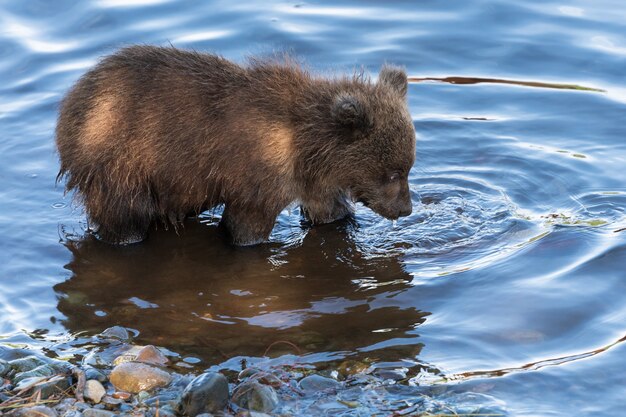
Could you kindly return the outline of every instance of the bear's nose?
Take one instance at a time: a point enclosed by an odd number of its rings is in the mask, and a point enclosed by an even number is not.
[[[409,216],[412,212],[412,204],[409,204],[404,207],[400,209],[399,213],[399,217],[404,217]]]

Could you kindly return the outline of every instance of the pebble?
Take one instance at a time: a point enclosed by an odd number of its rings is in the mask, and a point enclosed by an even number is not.
[[[86,417],[114,417],[115,413],[106,410],[98,409],[90,408],[92,409],[87,409],[82,412],[83,416]]]
[[[84,398],[96,404],[100,402],[102,398],[106,393],[106,390],[100,382],[96,380],[91,379],[86,381],[84,392]]]
[[[228,382],[225,376],[219,373],[210,372],[202,374],[190,382],[184,390],[182,395],[181,404],[183,414],[188,415],[192,417],[204,413],[221,411],[227,405],[229,394]]]
[[[333,379],[324,377],[316,374],[312,374],[300,380],[299,385],[302,390],[306,392],[330,391],[338,389],[340,387],[340,383]]]
[[[233,402],[239,406],[252,411],[265,412],[271,412],[278,404],[278,397],[274,389],[269,386],[263,385],[255,381],[241,383],[233,392]]]
[[[121,391],[117,391],[112,394],[112,396],[113,398],[120,399],[124,401],[130,400],[131,394],[126,392]]]
[[[169,373],[158,368],[144,363],[134,362],[127,362],[116,366],[112,371],[110,375],[110,382],[119,390],[126,391],[132,393],[138,393],[141,391],[148,391],[158,387],[162,387],[168,385],[172,379]]]
[[[48,407],[44,406],[35,406],[33,407],[27,407],[19,409],[7,414],[7,416],[16,417],[59,417],[56,411]]]
[[[71,412],[79,412],[73,408],[76,403],[76,399],[74,398],[66,398],[62,400],[59,403],[53,407],[56,412],[64,417],[69,417]]]
[[[116,410],[120,408],[124,401],[123,400],[114,398],[110,396],[104,396],[102,399],[102,404],[106,410]]]
[[[150,363],[160,365],[166,364],[169,360],[161,351],[152,345],[147,345],[140,350],[137,355],[135,360],[139,362]]]

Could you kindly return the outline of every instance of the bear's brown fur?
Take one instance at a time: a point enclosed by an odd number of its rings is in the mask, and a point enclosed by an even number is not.
[[[224,204],[222,222],[234,243],[240,245],[255,244],[267,239],[281,210],[296,201],[314,224],[330,222],[350,214],[353,201],[361,201],[382,216],[392,219],[411,214],[411,201],[407,177],[415,156],[415,133],[406,103],[407,77],[402,69],[384,65],[375,84],[363,75],[330,79],[314,76],[287,59],[252,60],[244,67],[218,56],[166,47],[131,46],[107,57],[81,78],[62,101],[56,132],[56,140],[61,162],[59,177],[67,176],[67,190],[76,190],[103,240],[119,243],[143,238],[154,221],[177,224],[188,214]]]

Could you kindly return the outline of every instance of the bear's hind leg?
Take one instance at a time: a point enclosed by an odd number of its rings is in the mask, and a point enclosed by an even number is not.
[[[269,209],[260,207],[233,205],[226,204],[220,224],[227,232],[231,243],[238,246],[246,246],[259,244],[267,240],[274,226],[276,218],[281,210]]]
[[[140,199],[133,199],[133,201],[117,201],[115,204],[111,203],[100,204],[99,202],[86,202],[86,207],[89,219],[89,225],[96,233],[99,238],[106,242],[114,244],[128,244],[140,242],[147,237],[149,227],[154,219],[154,210],[148,197],[144,200]]]

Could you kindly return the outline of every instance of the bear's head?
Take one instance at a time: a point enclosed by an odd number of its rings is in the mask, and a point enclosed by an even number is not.
[[[394,219],[411,214],[412,204],[408,180],[409,172],[415,160],[415,131],[407,104],[408,79],[405,71],[400,68],[386,65],[382,69],[377,83],[368,85],[363,89],[348,90],[338,93],[334,99],[331,111],[336,124],[340,127],[342,133],[345,169],[341,174],[345,181],[354,200],[362,203],[385,218]]]

